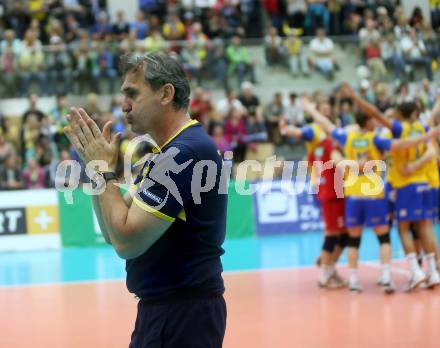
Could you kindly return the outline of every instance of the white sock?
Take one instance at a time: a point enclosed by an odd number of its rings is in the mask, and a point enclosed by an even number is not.
[[[350,270],[350,284],[357,284],[358,282],[358,276],[357,269],[355,268],[351,269]]]
[[[436,270],[436,265],[435,254],[433,253],[429,253],[431,254],[426,255],[426,258],[428,266],[428,273],[431,274],[435,272]]]
[[[337,265],[333,264],[328,266],[330,270],[332,276],[336,271],[336,266]]]
[[[320,282],[323,284],[327,283],[329,279],[332,275],[333,274],[334,266],[332,265],[322,265],[320,268]]]
[[[390,283],[391,281],[391,265],[389,264],[381,264],[381,281],[384,283]]]
[[[417,256],[415,253],[409,253],[408,255],[407,253],[407,258],[410,268],[412,274],[417,273],[415,272],[421,271],[421,269],[418,263]]]

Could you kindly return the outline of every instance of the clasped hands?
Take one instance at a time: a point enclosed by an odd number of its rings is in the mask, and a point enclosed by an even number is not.
[[[107,164],[107,168],[100,168],[97,170],[115,171],[119,152],[119,142],[121,135],[119,132],[111,137],[111,130],[112,122],[110,121],[104,125],[102,132],[94,120],[88,115],[84,109],[72,107],[66,118],[69,124],[64,129],[66,135],[77,151],[80,157],[86,165],[91,161],[102,161]]]

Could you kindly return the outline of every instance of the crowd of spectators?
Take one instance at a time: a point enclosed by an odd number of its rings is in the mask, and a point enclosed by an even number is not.
[[[350,35],[357,34],[360,25],[362,24],[365,13],[373,13],[379,17],[378,9],[384,13],[382,19],[386,19],[387,14],[394,15],[396,10],[401,11],[402,9],[400,0],[374,0],[370,1],[364,0],[263,0],[264,7],[270,18],[271,24],[281,32],[286,23],[291,27],[301,29],[306,35],[313,36],[317,27],[322,27],[330,36],[343,35]],[[440,5],[438,1],[434,0],[429,0],[430,16],[429,20],[436,31],[440,28]],[[419,10],[418,12],[412,15],[410,25],[421,25],[426,19]]]
[[[398,102],[417,97],[422,110],[431,108],[435,97],[435,89],[430,81],[439,64],[438,15],[436,6],[432,8],[432,25],[428,24],[419,8],[415,8],[411,16],[406,18],[401,7],[390,1],[375,1],[376,7],[364,1],[331,1],[261,0],[186,0],[142,0],[135,21],[128,23],[122,10],[111,20],[105,10],[105,1],[72,0],[68,1],[36,1],[0,1],[0,77],[3,94],[29,96],[29,108],[16,123],[12,118],[0,116],[0,189],[54,187],[58,162],[68,159],[79,160],[62,131],[69,104],[68,94],[88,94],[85,108],[101,127],[107,120],[114,120],[114,130],[125,134],[121,144],[121,158],[128,152],[134,152],[133,163],[137,161],[147,149],[133,149],[130,141],[135,135],[126,127],[119,96],[114,96],[108,108],[100,105],[97,94],[112,93],[119,87],[117,67],[119,54],[133,50],[144,51],[167,50],[180,60],[195,86],[190,106],[190,115],[204,125],[222,153],[232,150],[236,164],[256,152],[262,143],[277,146],[292,143],[280,135],[278,128],[280,118],[299,127],[307,122],[300,103],[301,92],[275,93],[269,102],[263,103],[267,96],[257,95],[253,87],[258,72],[255,59],[242,41],[249,36],[261,37],[267,66],[283,65],[296,77],[301,74],[307,77],[316,70],[332,80],[339,67],[335,54],[335,39],[327,35],[348,34],[360,51],[359,61],[365,68],[358,91],[383,111]],[[322,111],[343,126],[353,123],[353,106],[350,100],[340,96],[337,91],[328,96],[317,91],[314,96]],[[57,95],[54,107],[46,114],[39,109],[37,94],[28,92],[32,82],[37,85],[39,95]],[[225,91],[225,97],[215,102],[209,88],[199,86],[206,77],[216,80]],[[406,81],[414,80],[414,74],[419,66],[427,78],[412,91]],[[265,10],[271,23],[264,34],[260,10]],[[349,22],[335,24],[335,18],[341,21],[348,12]],[[303,35],[312,33],[316,36],[306,40]],[[395,85],[386,83],[391,78]]]
[[[139,1],[140,7],[134,21],[126,21],[125,14],[121,9],[112,19],[107,12],[105,1],[77,1],[36,0],[32,1],[4,1],[0,3],[0,69],[4,96],[26,96],[34,83],[40,95],[53,95],[57,93],[72,93],[83,94],[89,91],[100,93],[114,93],[119,56],[128,51],[146,51],[167,50],[174,53],[177,59],[181,60],[190,76],[200,83],[202,76],[216,78],[227,89],[227,75],[236,70],[238,75],[252,74],[252,65],[246,52],[240,45],[241,37],[261,37],[262,19],[261,2],[256,0],[238,1],[230,0],[208,1],[172,1],[157,0]]]
[[[279,146],[300,146],[296,143],[282,136],[279,131],[280,120],[300,127],[310,122],[308,115],[302,111],[300,99],[304,96],[310,97],[318,103],[319,110],[340,126],[346,126],[354,123],[354,108],[351,100],[346,98],[336,89],[328,94],[318,90],[311,94],[293,92],[286,94],[276,91],[269,102],[262,104],[260,96],[255,93],[251,82],[244,81],[238,93],[230,89],[221,100],[214,101],[209,90],[198,88],[194,89],[189,111],[191,117],[202,123],[217,145],[222,154],[228,151],[233,151],[235,164],[251,157],[261,144],[271,144],[275,148]],[[4,190],[30,188],[54,187],[56,182],[56,168],[61,161],[72,159],[80,161],[76,153],[71,147],[62,130],[65,125],[65,116],[68,112],[69,101],[65,96],[59,95],[53,108],[47,114],[38,109],[38,96],[33,94],[29,98],[29,108],[22,116],[21,127],[10,118],[1,117],[0,138],[0,189]],[[383,111],[403,101],[416,100],[422,113],[429,111],[434,105],[437,94],[436,86],[426,79],[414,85],[403,83],[394,90],[387,84],[374,82],[357,86],[359,94]],[[113,132],[122,132],[119,173],[123,174],[123,160],[127,150],[131,155],[133,165],[149,150],[144,147],[134,148],[130,141],[136,136],[127,125],[121,108],[122,100],[120,96],[115,96],[106,108],[99,104],[97,94],[89,94],[85,108],[101,128],[107,121],[113,120]]]
[[[408,19],[400,5],[390,9],[384,6],[378,7],[363,7],[361,15],[356,11],[350,14],[349,29],[349,41],[356,44],[360,51],[359,65],[364,66],[372,79],[382,81],[393,79],[394,81],[415,80],[415,73],[419,67],[428,79],[432,81],[434,71],[438,69],[440,60],[439,24],[433,20],[431,23],[424,17],[421,8],[416,6]],[[310,70],[316,70],[332,80],[339,67],[335,55],[336,48],[335,43],[331,38],[327,36],[328,30],[324,26],[315,28],[315,36],[310,40],[308,50],[304,49],[305,43],[301,36],[306,28],[291,26],[284,24],[280,30],[274,26],[269,29],[264,40],[266,62],[269,67],[277,63],[287,66],[295,77],[301,73],[305,76],[309,76]],[[345,6],[351,2],[344,2]]]
[[[361,49],[361,62],[368,68],[375,79],[386,79],[390,72],[398,79],[411,79],[416,68],[422,67],[428,79],[432,79],[433,70],[437,69],[440,49],[437,31],[439,25],[437,18],[438,6],[432,5],[432,26],[417,6],[410,17],[406,18],[402,8],[392,0],[368,1],[272,0],[151,0],[139,1],[140,8],[134,21],[128,21],[123,11],[118,11],[113,19],[106,13],[106,1],[78,0],[62,1],[52,0],[0,1],[0,65],[1,95],[5,97],[26,96],[35,89],[40,95],[102,93],[114,93],[118,85],[117,70],[120,55],[128,51],[146,51],[167,50],[180,60],[194,83],[200,85],[205,79],[214,80],[225,90],[231,88],[231,76],[239,87],[244,80],[256,81],[256,61],[242,40],[257,36],[263,43],[267,66],[279,64],[286,66],[295,77],[301,74],[308,77],[314,69],[332,80],[339,67],[335,58],[336,44],[329,35],[348,34]]]

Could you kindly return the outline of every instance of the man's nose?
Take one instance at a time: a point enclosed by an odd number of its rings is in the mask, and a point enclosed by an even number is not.
[[[122,108],[123,112],[130,112],[132,108],[130,103],[125,102],[124,104],[123,102]]]

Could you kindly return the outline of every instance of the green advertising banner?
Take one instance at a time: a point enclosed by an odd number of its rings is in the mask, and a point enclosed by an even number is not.
[[[256,234],[256,227],[254,215],[253,199],[253,195],[239,195],[235,189],[235,182],[231,181],[229,185],[228,196],[227,223],[227,229],[226,238],[228,239],[250,237],[254,237]]]
[[[77,246],[75,247],[105,245],[104,239],[100,231],[99,225],[93,211],[91,196],[87,195],[80,189],[77,189],[72,192],[72,204],[67,203],[63,193],[58,192],[60,219],[60,227],[62,246]],[[250,237],[255,236],[256,229],[255,225],[253,207],[253,200],[251,195],[247,195],[243,196],[236,193],[234,182],[231,182],[229,186],[227,228],[227,239]]]
[[[59,202],[61,240],[63,246],[76,246],[80,247],[85,246],[93,246],[104,245],[105,241],[101,233],[93,211],[91,196],[87,195],[80,189],[77,189],[72,192],[73,198],[73,204],[67,204],[63,193],[58,192]]]

